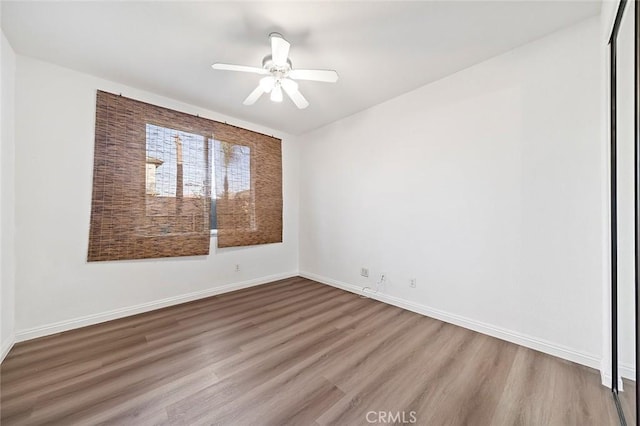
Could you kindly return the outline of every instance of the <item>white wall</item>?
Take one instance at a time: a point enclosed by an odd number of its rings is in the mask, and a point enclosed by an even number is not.
[[[1,32],[0,49],[0,96],[1,100],[0,109],[0,234],[0,362],[13,345],[14,337],[15,276],[14,269],[14,143],[14,96],[16,57],[11,46]]]
[[[245,285],[268,281],[297,274],[298,252],[298,147],[293,137],[206,111],[165,98],[18,55],[16,79],[16,280],[16,337],[21,340],[136,312]],[[86,263],[91,201],[96,89],[104,90],[174,109],[228,122],[283,138],[284,243],[253,247],[217,250],[213,239],[210,256],[159,260]],[[241,272],[235,272],[235,264],[240,264]]]
[[[300,273],[328,283],[352,289],[375,285],[381,272],[388,277],[381,299],[600,369],[602,350],[603,209],[600,90],[601,72],[600,23],[596,17],[305,135],[301,135]],[[370,280],[359,276],[360,267],[370,268]],[[409,288],[409,278],[417,278],[417,289]]]

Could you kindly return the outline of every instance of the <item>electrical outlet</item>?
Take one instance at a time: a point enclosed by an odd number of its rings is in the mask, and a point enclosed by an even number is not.
[[[415,278],[411,278],[409,284],[411,288],[416,288],[416,280]]]
[[[366,268],[361,268],[360,276],[361,275],[363,277],[369,277],[369,270]]]
[[[235,267],[235,272],[240,272],[240,264],[236,264]]]

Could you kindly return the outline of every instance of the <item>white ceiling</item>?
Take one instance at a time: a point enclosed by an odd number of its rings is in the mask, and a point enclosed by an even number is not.
[[[2,29],[17,53],[37,58],[290,133],[299,134],[352,114],[599,13],[600,2],[561,1],[383,2],[271,2],[249,3],[191,2],[12,2],[2,1]],[[259,66],[270,50],[268,36],[271,31],[279,32],[292,43],[290,55],[294,68],[332,68],[340,73],[338,84],[300,82],[300,89],[310,102],[310,108],[298,111],[287,98],[282,104],[271,103],[265,95],[253,106],[242,106],[242,101],[256,86],[260,76],[211,70],[213,61]]]

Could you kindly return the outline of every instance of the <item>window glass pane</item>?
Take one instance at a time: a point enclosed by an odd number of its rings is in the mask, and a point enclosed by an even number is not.
[[[206,180],[207,160],[205,156],[205,140],[203,136],[158,126],[151,124],[146,124],[147,161],[146,186],[147,194],[165,197],[203,197],[206,193]],[[181,181],[182,185],[178,185]]]
[[[251,151],[249,147],[221,141],[215,141],[215,168],[220,171],[214,179],[217,198],[222,198],[228,195],[234,197],[242,196],[250,191],[251,186],[250,157]]]
[[[210,218],[210,229],[212,230],[216,230],[217,228],[217,215],[216,204],[216,200],[215,196],[211,197]]]
[[[215,190],[216,198],[216,208],[220,221],[218,225],[223,226],[227,229],[246,230],[256,230],[254,190],[252,190],[251,161],[251,150],[248,146],[215,140],[214,145]]]
[[[145,167],[146,215],[148,219],[140,229],[144,235],[186,234],[196,232],[205,224],[206,216],[202,217],[202,203],[206,202],[207,190],[208,159],[206,157],[208,149],[205,145],[209,140],[203,136],[147,123],[146,128],[146,162]],[[168,217],[175,217],[178,220],[168,221]]]

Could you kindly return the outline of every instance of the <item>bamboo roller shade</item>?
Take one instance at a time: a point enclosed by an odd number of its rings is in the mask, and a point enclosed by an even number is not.
[[[97,91],[93,187],[88,256],[88,261],[99,261],[205,255],[209,253],[210,232],[209,223],[212,183],[216,188],[216,210],[219,247],[227,247],[282,242],[282,193],[281,140],[222,123],[163,108],[120,96]],[[211,169],[215,163],[215,180],[211,180]]]

